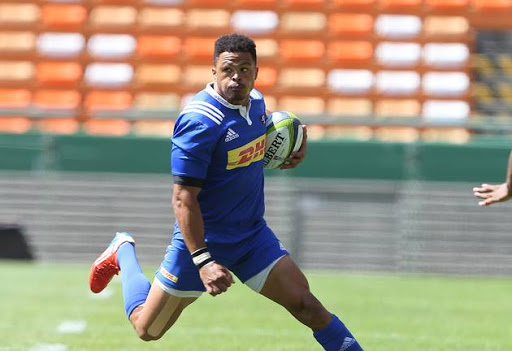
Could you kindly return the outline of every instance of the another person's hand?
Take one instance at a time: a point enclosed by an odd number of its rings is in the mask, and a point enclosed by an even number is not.
[[[303,132],[303,137],[302,141],[301,146],[297,152],[295,152],[291,153],[289,158],[287,158],[283,164],[278,168],[283,169],[289,169],[294,168],[305,158],[307,150],[307,126],[305,125],[301,125]]]
[[[215,262],[213,262],[202,267],[199,271],[200,277],[207,291],[210,295],[215,296],[220,294],[226,291],[234,282],[233,278],[231,274],[228,269],[221,265]]]
[[[497,185],[483,184],[479,187],[474,187],[473,190],[475,196],[483,200],[478,203],[481,206],[488,206],[494,203],[506,201],[512,198],[512,194],[506,183],[504,183]]]

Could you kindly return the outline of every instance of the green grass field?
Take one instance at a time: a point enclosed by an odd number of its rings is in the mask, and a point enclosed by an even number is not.
[[[113,281],[107,290],[111,296],[95,297],[87,290],[88,265],[24,264],[0,261],[0,351],[49,351],[82,350],[109,351],[113,350],[246,351],[300,351],[321,350],[308,329],[292,319],[286,311],[250,290],[238,281],[227,293],[214,298],[205,295],[185,311],[175,326],[159,341],[147,343],[138,340],[124,314],[119,280]],[[358,274],[307,273],[313,291],[330,310],[338,314],[355,334],[366,351],[512,351],[512,279],[382,275]],[[63,332],[58,329],[66,321],[85,326],[81,332]],[[146,274],[151,277],[154,267],[149,267]]]

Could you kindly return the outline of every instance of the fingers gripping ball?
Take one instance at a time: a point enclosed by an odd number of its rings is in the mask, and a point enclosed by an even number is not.
[[[266,125],[267,129],[266,135],[265,152],[263,163],[265,169],[274,169],[279,167],[284,163],[285,159],[289,157],[291,153],[299,150],[302,143],[303,133],[300,120],[292,113],[287,111],[275,111],[267,117]]]

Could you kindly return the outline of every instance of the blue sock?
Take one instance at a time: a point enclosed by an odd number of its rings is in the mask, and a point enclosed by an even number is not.
[[[123,293],[124,305],[126,314],[128,318],[134,309],[145,302],[149,292],[151,284],[143,273],[136,256],[134,244],[127,243],[122,245],[118,248],[117,255],[118,264],[120,268]]]
[[[327,351],[361,351],[363,350],[359,344],[343,323],[339,320],[337,316],[333,314],[331,321],[326,327],[313,333],[313,334],[316,339],[323,347]]]

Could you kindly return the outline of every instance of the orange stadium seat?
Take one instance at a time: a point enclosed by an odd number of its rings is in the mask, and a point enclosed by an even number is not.
[[[31,92],[27,89],[0,89],[0,108],[25,108],[29,106],[31,99]]]
[[[424,35],[428,37],[442,37],[446,38],[455,37],[464,37],[468,35],[470,27],[468,21],[465,17],[459,16],[427,16],[424,21],[423,30]]]
[[[76,62],[67,61],[69,62],[42,62],[37,64],[36,69],[36,78],[39,83],[47,84],[50,83],[58,83],[63,84],[67,83],[69,84],[78,82],[82,76],[82,68],[80,64]]]
[[[47,4],[42,7],[41,16],[41,22],[44,26],[48,27],[73,26],[79,26],[85,23],[87,19],[87,12],[86,8],[80,5],[74,4]]]
[[[337,64],[346,65],[366,65],[371,62],[373,55],[373,47],[371,43],[367,41],[334,41],[328,44],[328,56],[331,61]]]
[[[133,134],[141,136],[153,136],[170,137],[173,133],[174,121],[154,120],[139,120],[134,122],[131,129]]]
[[[479,12],[494,11],[492,12],[501,11],[507,11],[512,10],[512,0],[471,0],[471,5],[475,11]]]
[[[176,65],[168,64],[141,64],[137,66],[135,74],[135,82],[138,84],[176,84],[180,82],[181,78],[181,70],[180,66]]]
[[[285,62],[300,63],[305,62],[318,61],[325,57],[324,56],[326,50],[323,42],[319,40],[303,40],[285,39],[280,42],[280,54]]]
[[[467,129],[463,128],[427,128],[421,132],[421,137],[423,141],[430,142],[445,142],[457,144],[463,144],[468,143],[471,137],[471,133]]]
[[[221,9],[190,9],[186,14],[185,24],[188,31],[192,31],[201,30],[208,31],[208,35],[212,35],[211,31],[216,30],[223,34],[229,31],[231,15],[228,11]]]
[[[159,92],[143,91],[135,94],[133,105],[134,108],[142,110],[178,110],[180,106],[180,97],[178,94],[165,92]]]
[[[163,58],[167,59],[174,58],[178,57],[181,52],[181,39],[177,37],[172,36],[141,35],[143,36],[139,36],[137,44],[137,52],[141,57],[146,58]]]
[[[21,57],[25,55],[30,55],[34,51],[36,42],[36,34],[28,31],[0,31],[0,56],[12,54],[13,55],[17,55]]]
[[[323,70],[318,68],[283,68],[279,74],[278,85],[286,89],[293,88],[298,88],[317,89],[323,87],[325,83],[325,74]]]
[[[275,96],[266,94],[265,97],[265,105],[267,110],[272,111],[276,111],[277,109],[277,100]]]
[[[279,23],[281,31],[285,33],[292,33],[296,32],[301,35],[307,34],[310,35],[320,35],[325,31],[326,23],[326,19],[325,14],[318,12],[287,12],[282,15]]]
[[[290,10],[301,9],[320,9],[325,6],[326,6],[327,1],[325,0],[282,0],[281,3],[284,8],[288,11]]]
[[[124,119],[90,119],[84,122],[83,127],[84,131],[89,134],[99,135],[122,136],[129,135],[131,127],[129,121]]]
[[[234,0],[234,4],[235,8],[243,9],[247,8],[248,9],[273,9],[277,8],[278,4],[278,0]]]
[[[25,26],[31,24],[36,24],[39,20],[40,11],[38,6],[34,3],[14,3],[6,3],[0,4],[0,26],[10,25]]]
[[[80,127],[80,124],[77,119],[73,117],[69,118],[58,118],[40,118],[33,122],[35,125],[36,129],[43,133],[58,134],[73,134],[79,131]]]
[[[277,71],[274,67],[264,66],[260,66],[259,69],[257,80],[256,79],[255,86],[259,89],[266,89],[274,87],[276,83],[277,79]]]
[[[173,28],[179,28],[184,22],[184,14],[183,10],[176,8],[143,8],[139,10],[137,19],[138,23],[140,29],[144,31],[149,31],[159,29],[169,30]]]
[[[337,36],[345,35],[349,36],[356,35],[361,35],[368,36],[372,34],[373,28],[373,16],[368,14],[352,13],[336,13],[329,16],[329,31]]]
[[[225,8],[229,6],[230,0],[188,0],[186,4],[192,8],[199,7],[208,7],[221,8]]]
[[[20,134],[28,132],[32,126],[30,119],[25,117],[14,117],[0,116],[0,133],[11,133]]]
[[[469,4],[469,0],[425,0],[425,4],[429,12],[435,11],[444,12],[457,12],[461,13],[466,10]]]
[[[119,29],[122,28],[130,28],[136,21],[137,16],[137,12],[136,8],[129,6],[106,6],[97,6],[92,9],[89,15],[89,24],[93,27],[105,28],[107,27]]]
[[[183,73],[182,72],[183,77],[182,79],[186,86],[190,87],[192,89],[203,88],[207,83],[212,81],[213,79],[211,70],[212,66],[210,65],[187,65]]]
[[[324,113],[325,107],[325,103],[323,99],[319,97],[315,96],[281,96],[278,101],[278,109],[283,110],[296,111],[300,111],[301,114],[307,114],[318,115]]]
[[[375,102],[374,115],[377,117],[415,117],[420,116],[421,112],[421,105],[419,101],[414,99],[382,99]]]
[[[99,90],[97,91],[92,91],[88,93],[85,98],[84,105],[87,110],[122,110],[127,109],[131,106],[132,102],[132,95],[127,91],[103,91]]]
[[[335,9],[344,10],[352,10],[370,13],[375,7],[377,0],[332,0],[333,5]]]
[[[34,77],[35,69],[33,63],[29,61],[0,61],[0,81],[17,82],[17,83],[24,82],[28,82]]]
[[[45,89],[41,90],[37,90],[34,94],[33,102],[34,106],[40,109],[59,109],[68,110],[77,109],[81,101],[81,96],[79,92],[74,90],[56,90]]]
[[[401,13],[403,12],[416,13],[420,12],[422,3],[423,0],[379,0],[380,10],[386,13]]]
[[[364,117],[372,115],[372,104],[369,99],[361,98],[330,98],[327,103],[327,113],[335,117],[338,116],[353,117],[362,116]]]
[[[257,49],[258,59],[259,61],[263,60],[267,60],[272,61],[277,58],[278,52],[279,50],[279,46],[276,40],[272,38],[255,38],[255,42]]]
[[[216,38],[198,37],[186,37],[184,44],[184,50],[186,57],[190,60],[195,60],[206,61],[211,62],[212,58],[212,54]]]

